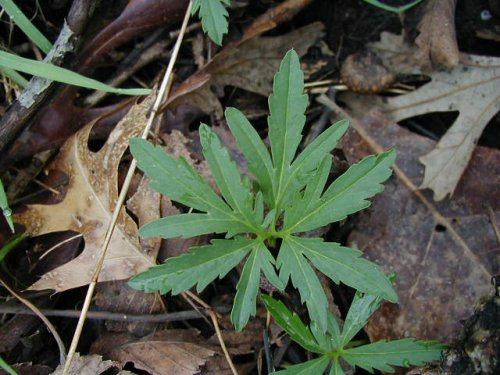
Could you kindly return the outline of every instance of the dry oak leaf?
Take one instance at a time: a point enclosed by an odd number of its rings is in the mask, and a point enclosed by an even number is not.
[[[146,120],[146,116],[153,100],[148,99],[133,107],[112,132],[104,146],[96,154],[88,149],[88,137],[94,123],[89,124],[65,142],[51,168],[61,170],[69,176],[69,183],[66,195],[60,203],[53,205],[29,205],[27,211],[15,216],[15,221],[24,225],[31,236],[61,231],[71,230],[82,234],[85,241],[85,248],[77,258],[45,274],[29,288],[34,290],[51,289],[60,292],[88,284],[92,278],[103,242],[118,196],[118,166],[123,154],[127,148],[129,138],[140,135]],[[122,207],[105,259],[103,268],[99,276],[99,281],[108,281],[126,279],[153,266],[156,253],[148,246],[143,248],[139,242],[136,224]]]
[[[395,168],[395,176],[386,185],[384,192],[374,200],[372,208],[358,218],[356,229],[350,234],[349,244],[362,250],[369,259],[382,266],[385,272],[397,272],[396,290],[400,298],[399,304],[383,303],[381,309],[375,313],[367,326],[367,331],[372,340],[414,337],[450,342],[458,337],[462,329],[461,321],[472,315],[475,302],[490,291],[490,278],[500,272],[500,246],[497,240],[493,221],[500,222],[500,154],[498,150],[481,147],[476,148],[471,162],[453,199],[435,203],[430,196],[430,192],[421,192],[416,187],[422,178],[423,168],[418,162],[416,156],[433,148],[435,142],[404,129],[377,112],[370,112],[358,121],[354,120],[350,124],[358,131],[349,131],[342,148],[352,163],[365,155],[385,149],[396,148],[398,155]]]
[[[441,69],[430,74],[431,82],[410,93],[390,98],[363,97],[347,95],[342,98],[354,111],[358,115],[368,112],[369,107],[375,107],[379,110],[389,119],[396,122],[415,116],[435,112],[459,111],[459,115],[453,124],[443,136],[433,150],[429,150],[420,160],[425,166],[425,176],[420,188],[431,188],[434,192],[434,200],[439,201],[443,199],[448,195],[452,195],[462,175],[468,164],[478,139],[491,118],[500,110],[500,58],[478,56],[462,54],[460,64],[456,67],[449,69]]]
[[[190,375],[199,373],[201,366],[205,365],[208,359],[217,353],[217,351],[203,344],[204,339],[200,337],[197,331],[192,329],[179,329],[175,330],[163,330],[139,339],[132,335],[122,334],[107,334],[98,339],[92,346],[92,351],[100,353],[124,365],[128,362],[132,362],[135,368],[146,371],[152,375]]]
[[[96,375],[112,373],[118,375],[133,375],[132,372],[121,370],[121,366],[116,362],[109,360],[103,360],[102,356],[94,354],[81,356],[77,353],[76,353],[73,358],[68,374],[71,375]],[[62,375],[64,367],[63,365],[59,365],[55,371],[50,375]],[[119,369],[118,373],[115,369]]]
[[[219,52],[205,67],[194,74],[176,88],[163,107],[175,107],[180,104],[187,103],[198,107],[206,113],[215,112],[222,116],[222,107],[217,97],[211,90],[210,85],[229,85],[265,96],[269,95],[272,90],[272,82],[274,75],[278,68],[283,56],[289,49],[294,48],[300,56],[304,55],[310,46],[322,37],[324,28],[321,23],[315,22],[286,34],[275,37],[255,37],[239,45],[229,45]]]

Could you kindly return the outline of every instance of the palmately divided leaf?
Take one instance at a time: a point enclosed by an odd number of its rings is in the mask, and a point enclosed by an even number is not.
[[[394,372],[393,366],[399,366],[408,367],[412,365],[419,366],[439,359],[444,346],[436,341],[419,341],[411,338],[392,341],[381,341],[371,344],[345,350],[342,356],[347,362],[353,366],[357,366],[371,372],[375,369],[387,372]]]
[[[290,165],[295,156],[298,147],[302,138],[302,132],[305,122],[305,113],[308,103],[308,97],[304,93],[304,76],[300,66],[298,55],[294,50],[290,50],[285,56],[281,63],[280,68],[274,79],[273,89],[273,93],[269,98],[269,106],[270,116],[268,117],[269,137],[271,143],[272,157],[274,168],[274,183],[273,188],[275,200],[279,208],[281,201],[286,193],[284,189],[287,179],[290,173]]]
[[[256,311],[256,297],[259,292],[261,272],[263,272],[267,279],[278,289],[283,290],[284,286],[276,274],[274,266],[275,260],[270,252],[262,242],[256,242],[255,246],[247,260],[244,267],[239,281],[237,285],[237,291],[231,316],[231,319],[237,331],[241,331],[248,321],[250,316],[254,316]]]
[[[345,347],[360,330],[366,325],[369,318],[380,306],[381,298],[370,294],[365,294],[361,297],[358,292],[355,296],[352,302],[347,315],[345,319],[341,337],[340,347]]]
[[[285,370],[274,372],[271,374],[280,375],[322,375],[330,362],[329,358],[325,356],[320,357],[300,364],[294,365]]]
[[[199,12],[199,16],[201,20],[203,29],[217,45],[222,45],[222,36],[228,32],[228,13],[225,7],[230,5],[230,0],[195,0],[193,4],[192,14]]]
[[[257,132],[243,114],[238,110],[234,108],[227,108],[225,112],[225,116],[229,127],[236,140],[238,146],[248,162],[248,167],[256,179],[261,191],[264,195],[265,202],[269,205],[274,204],[273,189],[273,178],[274,172],[271,157],[267,148]]]
[[[326,275],[336,283],[341,282],[363,292],[380,296],[392,302],[397,302],[398,298],[394,290],[390,281],[377,265],[365,259],[360,257],[362,253],[360,251],[339,245],[338,243],[326,242],[319,238],[305,238],[293,236],[289,236],[286,241],[296,252],[300,252],[311,261],[317,269]]]
[[[311,320],[315,320],[320,329],[325,333],[327,326],[328,302],[326,296],[319,280],[313,269],[302,253],[302,247],[296,246],[296,242],[290,236],[283,239],[277,259],[277,264],[280,271],[279,277],[286,286],[290,277],[293,285],[299,292],[301,296],[301,301],[306,304]]]
[[[148,223],[140,228],[139,234],[143,237],[147,238],[151,237],[172,238],[179,237],[184,238],[188,238],[201,235],[213,233],[227,233],[228,238],[240,233],[244,233],[248,232],[248,227],[239,222],[237,222],[225,215],[220,215],[223,217],[217,217],[217,215],[196,213],[187,214],[183,214],[168,216]]]
[[[233,268],[239,264],[245,257],[256,245],[256,240],[239,237],[231,240],[212,240],[211,245],[191,248],[187,254],[168,259],[164,264],[152,267],[148,270],[135,276],[129,280],[129,285],[134,288],[148,292],[159,292],[163,294],[172,291],[174,295],[189,289],[196,284],[198,292],[202,291],[205,287],[217,277],[222,278]]]
[[[271,314],[275,320],[276,323],[296,342],[306,349],[312,352],[320,353],[324,352],[309,329],[302,321],[299,316],[289,310],[281,301],[273,299],[271,296],[263,295],[261,297],[267,309]]]
[[[330,370],[329,375],[345,375],[345,372],[344,372],[338,359],[335,359],[332,364],[332,366]]]
[[[242,180],[240,172],[234,161],[230,158],[228,150],[224,147],[216,134],[205,124],[201,124],[199,129],[200,139],[203,149],[203,153],[209,165],[212,174],[223,196],[236,215],[248,224],[249,232],[253,226],[255,233],[260,223],[256,222],[253,212],[253,196],[250,190],[250,184],[248,180]]]
[[[396,154],[394,149],[376,156],[373,155],[366,157],[356,164],[352,165],[345,173],[334,181],[325,192],[321,198],[307,213],[303,215],[295,222],[286,222],[284,230],[290,233],[302,232],[312,230],[330,223],[342,220],[348,215],[356,212],[368,207],[370,203],[367,199],[383,191],[383,187],[382,183],[388,179],[392,173],[391,167],[394,162]]]

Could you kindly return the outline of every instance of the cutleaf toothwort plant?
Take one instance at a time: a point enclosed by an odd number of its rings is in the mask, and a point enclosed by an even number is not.
[[[283,303],[263,294],[262,298],[268,310],[273,316],[277,324],[288,334],[290,338],[309,351],[318,354],[317,358],[275,373],[282,375],[304,374],[313,375],[322,375],[327,367],[330,366],[330,375],[345,375],[340,363],[340,357],[352,366],[360,367],[373,374],[374,369],[386,372],[394,372],[393,366],[399,366],[408,367],[412,365],[419,365],[439,359],[444,346],[436,341],[421,341],[409,338],[388,342],[384,340],[365,345],[357,346],[351,341],[367,322],[370,316],[379,308],[381,299],[377,296],[357,292],[355,296],[341,330],[334,316],[328,312],[327,321],[327,333],[322,332],[314,320],[308,328],[298,316],[289,311]]]
[[[140,229],[140,235],[147,237],[191,237],[211,233],[226,233],[225,239],[214,239],[210,245],[192,248],[187,254],[173,258],[134,277],[129,282],[132,287],[146,291],[178,294],[196,285],[199,292],[217,277],[222,277],[241,262],[245,262],[238,285],[231,317],[236,329],[241,330],[256,311],[256,299],[262,274],[278,289],[283,289],[291,278],[319,331],[325,332],[329,325],[328,305],[326,296],[313,267],[337,283],[341,282],[362,292],[396,302],[397,296],[385,274],[374,264],[362,258],[359,251],[317,238],[300,237],[300,233],[312,230],[340,220],[369,206],[368,199],[383,190],[382,183],[389,178],[396,152],[390,151],[363,159],[326,187],[332,162],[330,152],[348,128],[348,121],[341,121],[329,127],[298,155],[297,150],[301,141],[308,99],[304,92],[304,79],[297,54],[292,50],[286,54],[274,79],[273,93],[270,97],[268,122],[271,153],[243,114],[235,108],[228,108],[225,113],[227,121],[240,149],[248,161],[249,169],[255,178],[254,183],[242,175],[215,133],[207,125],[201,124],[199,131],[203,152],[222,196],[218,195],[184,158],[175,159],[161,148],[141,139],[132,139],[129,146],[139,166],[150,179],[152,187],[175,201],[192,208],[194,212],[165,217],[147,224]]]

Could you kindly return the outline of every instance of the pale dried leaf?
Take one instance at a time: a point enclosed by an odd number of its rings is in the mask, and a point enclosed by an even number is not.
[[[422,65],[438,64],[450,67],[456,66],[459,61],[459,52],[455,30],[455,14],[456,0],[429,0],[426,5],[424,14],[418,28],[420,33],[415,42],[419,49],[418,55]]]
[[[90,282],[118,196],[118,166],[123,154],[127,148],[129,139],[140,134],[146,121],[146,117],[151,105],[151,98],[133,107],[129,112],[111,133],[105,145],[95,154],[88,149],[88,139],[93,123],[88,125],[66,141],[50,168],[62,171],[68,175],[69,183],[66,195],[60,203],[53,205],[31,205],[26,212],[16,216],[16,221],[26,226],[28,233],[33,236],[60,231],[71,230],[82,234],[85,241],[85,248],[77,258],[43,275],[30,289],[52,289],[58,292],[85,285]],[[136,225],[123,207],[120,214],[98,281],[105,281],[126,279],[154,265],[155,250],[149,247],[143,249],[139,242]]]
[[[98,375],[107,372],[114,368],[121,369],[121,366],[116,362],[109,360],[103,360],[102,356],[94,354],[90,355],[80,356],[77,352],[73,358],[68,374],[69,375]],[[64,367],[65,366],[61,365],[50,375],[62,375]],[[134,373],[120,369],[118,373],[114,372],[118,375],[131,375]]]
[[[201,343],[203,339],[199,337],[195,330],[164,330],[140,339],[130,335],[118,334],[108,334],[101,337],[93,346],[93,350],[98,352],[124,365],[128,362],[132,362],[135,368],[143,370],[153,375],[190,375],[199,373],[201,366],[205,365],[208,359],[217,353],[217,351]]]

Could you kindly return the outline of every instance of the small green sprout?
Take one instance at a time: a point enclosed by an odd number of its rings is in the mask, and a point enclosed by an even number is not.
[[[291,339],[309,351],[318,354],[317,358],[274,373],[282,375],[304,374],[313,375],[322,375],[329,365],[330,367],[329,375],[344,375],[340,360],[341,358],[350,365],[359,367],[371,373],[375,370],[387,372],[394,372],[393,366],[409,367],[415,365],[421,365],[439,359],[444,346],[436,341],[421,341],[410,338],[392,341],[380,341],[366,345],[354,346],[353,338],[366,324],[369,318],[379,307],[381,301],[380,297],[358,292],[355,296],[341,331],[335,317],[328,312],[328,322],[326,335],[313,320],[309,328],[305,325],[297,315],[293,313],[280,301],[275,300],[270,296],[262,295],[262,300],[278,325],[289,335]]]
[[[292,50],[287,53],[274,80],[274,94],[269,97],[270,114],[268,121],[271,154],[253,127],[239,110],[230,108],[225,111],[227,121],[255,179],[253,184],[248,177],[242,177],[238,168],[216,134],[207,125],[201,124],[199,131],[203,152],[222,196],[218,195],[184,158],[175,159],[159,147],[141,139],[131,139],[130,148],[140,167],[151,180],[152,187],[172,200],[192,208],[193,212],[165,217],[147,224],[140,229],[140,236],[165,238],[180,237],[186,238],[212,233],[226,233],[225,239],[213,239],[210,245],[191,248],[187,254],[168,259],[165,264],[155,266],[131,279],[128,284],[143,291],[179,294],[196,285],[199,292],[217,277],[221,278],[245,259],[245,262],[238,285],[231,317],[236,329],[241,330],[256,311],[256,299],[262,274],[277,288],[282,290],[290,280],[298,290],[311,318],[324,333],[328,325],[328,301],[314,268],[325,274],[336,283],[341,282],[365,293],[376,295],[393,302],[397,302],[397,296],[385,274],[373,263],[361,257],[360,251],[318,238],[304,238],[299,233],[313,230],[338,221],[369,206],[368,199],[383,190],[383,182],[389,178],[395,157],[395,151],[389,151],[377,156],[369,156],[352,166],[340,177],[328,185],[332,161],[330,153],[348,128],[348,121],[341,121],[331,126],[296,156],[302,136],[308,99],[304,92],[304,78],[297,53]]]
[[[192,11],[192,15],[198,13],[202,23],[202,28],[217,45],[222,45],[223,35],[228,32],[228,14],[226,7],[230,6],[230,0],[194,0]]]

